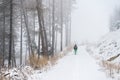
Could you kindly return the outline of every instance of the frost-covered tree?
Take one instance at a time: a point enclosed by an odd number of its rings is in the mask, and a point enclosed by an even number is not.
[[[120,8],[118,8],[113,12],[115,13],[111,16],[110,25],[110,31],[115,31],[119,29],[120,29]]]

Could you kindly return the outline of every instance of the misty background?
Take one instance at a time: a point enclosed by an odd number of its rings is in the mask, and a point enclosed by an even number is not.
[[[91,42],[95,41],[94,42],[99,40],[102,36],[109,32],[110,20],[111,16],[117,7],[119,7],[120,3],[119,3],[120,1],[118,0],[76,0],[75,8],[72,13],[72,33],[71,31],[72,35],[72,42],[77,43],[79,43],[87,41]]]

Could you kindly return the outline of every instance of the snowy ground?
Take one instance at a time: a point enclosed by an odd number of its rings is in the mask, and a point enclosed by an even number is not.
[[[99,69],[100,69],[99,65],[96,64],[96,62],[89,54],[86,50],[86,47],[85,46],[81,46],[80,48],[79,46],[78,54],[76,55],[73,54],[73,51],[67,55],[63,58],[58,61],[57,65],[56,65],[49,70],[45,72],[41,73],[37,73],[31,76],[32,78],[28,80],[112,80],[111,78],[107,78],[104,72],[100,71]]]

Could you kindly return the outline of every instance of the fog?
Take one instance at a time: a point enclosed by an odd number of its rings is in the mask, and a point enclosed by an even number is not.
[[[75,9],[73,9],[72,14],[72,42],[79,43],[86,41],[95,41],[99,40],[102,36],[109,32],[109,25],[110,17],[112,14],[115,8],[118,7],[118,6],[120,2],[119,0],[77,0],[75,5]]]

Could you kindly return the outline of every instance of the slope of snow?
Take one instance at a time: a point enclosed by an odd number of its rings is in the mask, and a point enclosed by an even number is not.
[[[37,80],[112,80],[108,78],[106,78],[106,74],[105,76],[104,72],[99,71],[100,68],[99,67],[96,63],[94,59],[86,52],[86,48],[85,46],[81,46],[80,48],[79,46],[79,50],[77,55],[75,55],[74,56],[73,51],[63,58],[58,61],[57,65],[56,65],[48,71],[41,73],[37,73],[33,75],[32,74],[33,78],[29,78],[29,80],[34,80],[32,79]]]
[[[97,45],[97,49],[95,53],[98,54],[99,54],[99,57],[100,55],[103,60],[106,60],[112,57],[118,55],[116,54],[120,54],[120,30],[117,31],[108,33],[108,34],[103,37],[102,38],[99,42],[98,47]],[[120,62],[119,60],[120,58],[119,56],[118,58],[113,61],[117,63]]]

